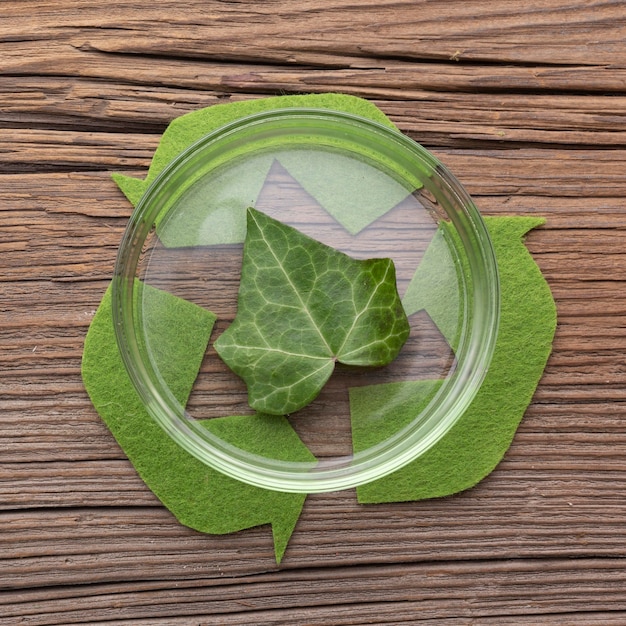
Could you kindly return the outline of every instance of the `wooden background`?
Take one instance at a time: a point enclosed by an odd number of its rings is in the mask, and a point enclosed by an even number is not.
[[[257,0],[253,1],[3,0],[0,8],[0,625],[99,624],[163,625],[546,624],[589,625],[626,624],[626,284],[626,2],[603,0],[444,0]],[[202,106],[267,95],[326,91],[351,93],[373,100],[401,129],[433,151],[462,180],[485,215],[544,215],[548,226],[530,233],[528,245],[553,290],[560,315],[554,350],[541,385],[509,452],[497,470],[472,491],[436,501],[361,507],[350,492],[310,496],[280,569],[276,566],[268,527],[220,537],[205,536],[180,526],[141,482],[90,404],[81,383],[80,364],[84,336],[112,272],[116,250],[131,209],[109,176],[115,170],[143,176],[160,135],[172,118]]]

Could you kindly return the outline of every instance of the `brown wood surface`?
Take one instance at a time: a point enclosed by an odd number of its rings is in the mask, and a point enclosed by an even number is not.
[[[626,2],[606,0],[467,1],[387,0],[261,0],[249,1],[5,0],[0,3],[0,625],[102,624],[163,625],[547,624],[578,625],[626,624],[626,141]],[[433,151],[464,183],[485,215],[543,215],[548,225],[529,234],[528,246],[552,287],[560,316],[554,350],[541,384],[507,455],[496,471],[471,491],[440,500],[361,507],[351,491],[309,497],[281,567],[275,565],[268,527],[218,537],[199,534],[179,525],[142,483],[89,402],[79,374],[83,339],[109,279],[130,207],[109,176],[115,170],[143,176],[166,123],[178,115],[208,105],[268,95],[327,91],[349,92],[372,100],[404,131]]]

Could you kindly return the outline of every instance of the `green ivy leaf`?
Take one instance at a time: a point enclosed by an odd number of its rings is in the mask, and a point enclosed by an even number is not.
[[[289,414],[307,405],[316,397],[332,373],[337,361],[348,365],[379,366],[388,364],[395,358],[408,337],[410,329],[396,286],[395,268],[392,259],[355,260],[254,209],[248,209],[247,227],[237,313],[234,323],[213,344],[220,357],[247,383],[250,406],[260,412],[278,415]]]

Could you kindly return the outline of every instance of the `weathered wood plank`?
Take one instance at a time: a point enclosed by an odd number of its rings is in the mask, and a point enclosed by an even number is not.
[[[307,607],[300,609],[257,611],[252,613],[230,614],[197,614],[191,609],[184,607],[179,608],[179,614],[193,613],[184,617],[152,617],[146,620],[141,618],[124,622],[137,626],[188,626],[191,619],[194,623],[199,620],[202,626],[248,626],[252,623],[262,623],[268,626],[291,626],[302,623],[308,626],[325,626],[329,624],[336,626],[361,626],[365,624],[415,624],[418,618],[420,625],[429,626],[489,626],[502,624],[520,626],[544,626],[548,623],[560,626],[622,626],[625,613],[620,611],[612,612],[600,611],[557,614],[553,612],[535,614],[534,616],[518,615],[510,618],[505,616],[489,617],[449,617],[420,618],[422,602],[408,603],[395,602],[391,604],[367,604],[344,607]],[[114,621],[104,621],[90,622],[94,626],[116,626],[120,623],[114,617]],[[58,624],[54,621],[42,623]],[[56,620],[54,615],[51,619]]]
[[[576,198],[583,197],[594,198],[594,201],[622,197],[626,188],[626,180],[623,176],[626,150],[618,149],[608,150],[574,149],[568,150],[525,148],[514,150],[480,149],[463,149],[433,148],[433,153],[464,183],[470,193],[476,196],[508,196],[529,195],[540,197]],[[123,136],[124,146],[114,147],[103,146],[99,142],[106,141],[107,133],[76,133],[60,131],[42,131],[43,141],[35,138],[31,131],[19,129],[3,129],[0,136],[10,147],[0,153],[0,168],[10,171],[14,168],[31,172],[33,163],[39,163],[42,169],[65,169],[122,171],[129,169],[147,168],[158,141],[158,136],[150,135]],[[36,189],[30,188],[30,194],[36,193]],[[78,151],[74,146],[79,143]]]
[[[460,147],[470,144],[489,143],[499,147],[512,144],[546,144],[550,145],[623,147],[626,143],[626,100],[623,96],[579,95],[547,95],[481,92],[477,93],[430,91],[410,84],[422,76],[423,68],[415,67],[412,72],[394,79],[391,70],[378,71],[380,85],[371,89],[362,87],[369,82],[366,75],[353,79],[361,86],[354,94],[372,99],[403,130],[425,145]],[[196,84],[195,89],[151,88],[123,84],[102,96],[100,83],[88,80],[51,77],[22,81],[20,98],[15,96],[13,82],[0,77],[0,108],[3,112],[0,122],[5,127],[22,126],[25,118],[32,124],[60,129],[82,126],[96,130],[109,130],[120,134],[118,158],[123,165],[126,134],[131,145],[137,131],[160,131],[175,117],[199,108],[224,102],[224,83],[232,82],[237,70],[230,67],[214,66],[215,73],[223,72],[214,88],[223,90],[208,93]],[[291,84],[288,79],[292,71],[285,69],[285,82],[273,82],[258,72],[251,75],[258,83],[244,85],[245,90],[236,97],[229,95],[227,102],[260,96],[251,92],[261,89],[268,93],[291,92],[323,92],[335,89],[334,85],[316,83],[315,76],[302,70],[307,84]],[[31,139],[45,140],[45,131],[25,131],[14,135],[6,129],[3,141],[6,145],[5,169],[11,162],[22,163]],[[103,160],[111,147],[99,133],[86,133],[78,139],[86,157],[101,148]],[[58,149],[57,160],[72,156],[68,149],[60,150],[52,134],[49,145]],[[76,159],[65,165],[82,166]],[[2,90],[3,83],[10,85],[10,90]]]
[[[309,497],[282,566],[286,571],[308,567],[323,569],[344,565],[401,564],[447,561],[452,563],[471,560],[623,557],[623,505],[600,498],[600,511],[594,504],[565,501],[560,494],[542,494],[542,480],[514,491],[510,502],[504,492],[495,495],[485,483],[474,492],[440,500],[380,506],[361,506],[345,494]],[[275,569],[270,528],[251,529],[232,535],[214,536],[197,533],[181,526],[161,507],[134,507],[122,501],[119,506],[25,511],[2,512],[3,531],[0,543],[3,565],[0,580],[1,589],[33,588],[70,584],[237,576]],[[591,495],[594,486],[585,485]]]
[[[524,620],[523,615],[534,613],[553,623],[619,623],[594,621],[594,617],[623,616],[624,605],[619,591],[625,576],[619,560],[583,559],[573,567],[564,561],[546,560],[541,573],[533,571],[532,563],[523,560],[467,563],[457,566],[450,564],[419,564],[412,567],[398,566],[350,568],[338,567],[330,577],[323,571],[311,570],[256,575],[239,582],[222,577],[204,580],[200,577],[179,582],[174,589],[159,581],[127,584],[124,588],[118,584],[100,584],[93,597],[85,596],[83,586],[28,592],[11,593],[8,597],[22,600],[8,607],[0,624],[9,624],[14,619],[32,625],[87,623],[108,624],[119,618],[142,624],[180,623],[175,618],[202,620],[205,624],[349,624],[436,623],[430,620],[451,620],[462,625],[476,619],[483,623],[541,623]],[[591,619],[586,622],[572,620],[574,611],[581,611]],[[515,615],[520,621],[496,622],[504,615]],[[268,597],[267,589],[271,586],[275,592]],[[612,613],[604,613],[609,601]]]
[[[415,624],[416,615],[420,614],[421,603],[411,603],[401,605],[394,603],[390,605],[357,605],[357,607],[319,607],[280,611],[270,611],[224,615],[196,615],[183,617],[139,619],[132,621],[133,626],[188,626],[190,619],[196,620],[200,619],[203,626],[248,626],[251,622],[267,624],[269,626],[292,626],[297,623],[302,623],[308,626],[324,626],[331,623],[335,626],[361,626],[365,623],[370,624]],[[511,618],[501,616],[480,618],[470,617],[420,619],[419,623],[428,626],[438,626],[443,625],[464,626],[512,624],[519,626],[545,626],[547,619],[550,624],[569,626],[610,626],[623,624],[623,612],[609,613],[602,611],[590,613],[567,613],[563,615],[541,614],[531,617],[522,615]],[[119,621],[94,621],[92,626],[115,626]],[[182,609],[181,613],[188,612]]]
[[[123,135],[123,140],[118,147],[117,142],[111,142],[112,137],[110,133],[86,132],[77,134],[72,132],[22,129],[17,131],[10,129],[0,129],[0,140],[3,147],[0,153],[0,172],[62,170],[74,172],[82,170],[99,170],[115,167],[120,168],[136,166],[137,162],[149,161],[156,146],[153,136],[139,135],[134,142],[133,136]]]
[[[348,3],[335,0],[308,0],[295,6],[290,3],[268,2],[205,3],[197,0],[187,2],[184,12],[176,2],[151,3],[143,0],[131,4],[119,0],[103,3],[74,0],[62,4],[32,0],[3,4],[0,38],[9,48],[13,45],[59,42],[80,50],[96,50],[113,54],[155,54],[201,58],[224,58],[254,63],[270,62],[325,65],[329,67],[348,64],[352,59],[389,58],[488,61],[547,64],[617,65],[625,62],[623,10],[621,3],[610,1],[574,4],[567,0],[543,1],[524,6],[505,0],[487,3],[468,3],[461,0],[439,3],[390,0],[364,0]]]
[[[384,528],[395,516],[397,511],[406,516],[409,525],[429,514],[429,505],[435,511],[447,511],[444,526],[457,524],[483,499],[481,518],[492,523],[508,508],[519,513],[519,526],[527,526],[532,520],[527,517],[533,506],[539,506],[544,514],[551,510],[562,514],[564,509],[573,516],[580,515],[576,525],[578,532],[592,536],[600,531],[591,520],[594,515],[603,519],[621,537],[623,533],[613,526],[611,519],[625,513],[618,493],[626,481],[626,473],[620,463],[626,443],[619,430],[620,416],[612,414],[612,427],[595,412],[591,410],[578,420],[570,419],[551,430],[536,428],[533,418],[527,418],[501,464],[481,486],[441,504],[380,507],[380,513],[376,516],[371,507],[355,507],[352,494],[346,493],[326,512],[349,517],[353,527],[361,527],[360,516],[366,525],[374,520]],[[96,459],[70,460],[50,459],[51,454],[44,450],[42,460],[17,463],[3,462],[0,466],[0,509],[7,514],[14,510],[67,509],[74,507],[156,506],[162,508],[109,437],[102,436],[102,453]],[[327,518],[314,530],[333,536],[336,521]],[[566,542],[570,528],[554,531],[554,542]],[[306,511],[303,520],[314,523],[321,510],[314,508]],[[587,553],[599,545],[571,546],[570,551]],[[621,542],[604,546],[609,553],[620,555]],[[593,424],[584,429],[585,421]],[[319,495],[312,498],[319,503]],[[108,514],[101,515],[104,522]],[[489,531],[485,531],[486,544]],[[372,534],[381,530],[373,528]]]

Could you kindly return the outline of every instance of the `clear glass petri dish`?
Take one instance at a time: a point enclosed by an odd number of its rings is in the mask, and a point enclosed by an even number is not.
[[[150,186],[133,213],[119,249],[113,285],[113,312],[117,341],[125,367],[148,412],[181,447],[207,465],[228,476],[259,487],[286,492],[312,493],[352,488],[383,477],[416,460],[439,441],[461,417],[479,391],[494,351],[499,317],[499,285],[496,259],[485,223],[464,188],[431,153],[395,129],[347,113],[325,110],[288,108],[245,117],[204,137],[171,162]],[[247,208],[251,206],[355,258],[391,257],[395,263],[399,293],[411,326],[410,336],[396,360],[384,368],[337,368],[319,396],[308,406],[285,418],[316,460],[287,462],[283,454],[259,454],[206,427],[207,420],[255,415],[248,404],[245,384],[224,364],[211,346],[235,318]],[[167,313],[159,308],[150,294],[163,291],[212,311],[217,317],[192,393],[183,406],[168,385],[164,361],[156,357],[164,336],[174,331]]]

